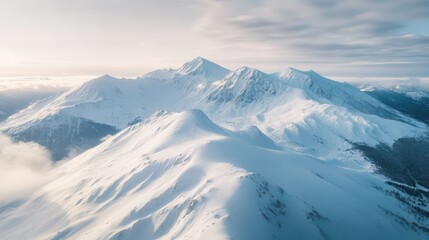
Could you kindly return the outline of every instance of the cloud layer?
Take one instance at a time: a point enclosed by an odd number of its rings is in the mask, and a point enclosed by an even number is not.
[[[421,34],[415,28],[420,26],[412,22],[416,20],[423,20],[428,22],[429,2],[425,0],[406,0],[388,1],[366,0],[359,1],[351,0],[292,0],[288,1],[278,0],[237,0],[233,1],[213,0],[204,2],[205,10],[201,15],[202,23],[199,28],[203,33],[237,47],[242,46],[249,46],[248,50],[252,51],[256,45],[268,50],[265,55],[277,57],[280,62],[282,58],[297,63],[350,65],[369,66],[376,64],[380,67],[387,68],[414,66],[419,65],[420,75],[429,75],[423,68],[429,64],[429,36]]]
[[[429,77],[429,71],[429,1],[425,0],[231,0],[167,0],[163,1],[149,0],[79,0],[73,1],[57,0],[5,1],[0,10],[0,25],[2,30],[0,34],[0,76],[35,75],[101,75],[106,73],[124,76],[137,76],[157,68],[174,68],[197,56],[202,56],[231,68],[237,68],[245,64],[266,71],[277,71],[291,66],[304,69],[312,69],[328,76]]]
[[[7,136],[0,134],[0,174],[1,178],[0,185],[0,202],[10,201],[22,197],[36,189],[42,185],[45,179],[46,172],[52,167],[50,158],[50,154],[46,149],[35,143],[14,142]]]

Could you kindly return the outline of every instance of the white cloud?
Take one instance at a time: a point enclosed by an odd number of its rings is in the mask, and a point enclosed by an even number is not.
[[[35,90],[46,91],[56,89],[65,90],[79,85],[85,82],[96,77],[92,75],[90,76],[77,76],[55,77],[30,76],[14,77],[0,77],[0,93],[5,91],[16,90]]]
[[[429,74],[426,67],[429,62],[429,36],[423,35],[409,27],[409,22],[418,19],[422,19],[429,23],[427,15],[429,5],[426,0],[406,0],[388,1],[366,0],[359,1],[351,0],[340,1],[336,0],[239,0],[233,1],[214,0],[204,1],[202,5],[200,31],[213,39],[217,39],[234,48],[241,48],[245,51],[254,53],[253,59],[264,59],[271,64],[288,62],[297,65],[313,66],[318,71],[330,66],[337,74],[341,68],[353,71],[353,75],[363,74],[367,76],[381,75],[388,76],[425,76]],[[369,74],[361,71],[368,68],[375,71]],[[264,49],[263,53],[254,50]]]
[[[5,2],[0,9],[0,25],[2,29],[0,40],[0,75],[6,76],[29,75],[102,75],[106,73],[123,76],[137,76],[154,69],[175,67],[197,56],[202,56],[225,65],[229,68],[238,68],[244,64],[266,71],[277,71],[291,66],[302,69],[312,69],[326,75],[381,77],[427,77],[429,73],[429,33],[426,27],[429,23],[429,4],[427,0],[397,0],[393,1],[365,0],[170,0],[159,1],[153,0],[77,0],[73,1],[55,0],[15,0]]]
[[[50,156],[50,153],[43,147],[35,143],[14,142],[7,136],[0,134],[0,174],[1,178],[0,185],[0,202],[10,201],[25,196],[43,185],[47,173],[52,167]]]

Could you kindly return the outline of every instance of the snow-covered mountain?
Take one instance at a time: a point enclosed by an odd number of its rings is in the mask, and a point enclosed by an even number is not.
[[[178,69],[176,74],[180,75],[197,76],[201,76],[207,79],[208,80],[218,80],[224,78],[229,72],[229,70],[210,61],[200,57],[196,58],[190,62],[185,63],[180,69]]]
[[[264,73],[255,69],[244,67],[232,72],[223,79],[214,84],[214,88],[209,96],[209,100],[221,103],[226,102],[232,102],[239,106],[244,106],[252,103],[253,102],[262,100],[267,97],[276,95],[284,90],[284,85],[277,79],[273,76]]]
[[[0,123],[0,130],[17,140],[34,141],[48,148],[56,159],[82,153],[50,171],[45,187],[27,198],[0,206],[0,236],[41,239],[159,239],[286,239],[426,239],[429,235],[429,164],[425,159],[429,151],[428,126],[419,119],[385,103],[351,85],[330,80],[312,71],[302,71],[291,68],[279,73],[266,73],[246,66],[232,71],[199,57],[177,69],[156,70],[136,79],[120,79],[106,75],[92,80],[55,98],[46,99],[36,103]]]
[[[386,183],[384,179],[367,171],[356,171],[346,166],[337,166],[297,153],[275,150],[277,146],[264,144],[266,137],[262,135],[249,135],[228,130],[216,125],[201,110],[190,110],[179,113],[159,112],[143,122],[127,128],[100,144],[53,170],[48,177],[49,183],[30,197],[2,207],[0,214],[0,231],[4,239],[215,239],[426,239],[429,223],[422,213],[417,212],[418,200],[425,199],[415,196],[413,201],[400,199],[408,196]]]
[[[423,131],[420,123],[387,106],[350,85],[329,80],[311,71],[305,72],[290,68],[285,73],[267,74],[255,69],[246,67],[231,71],[202,58],[198,58],[185,64],[179,70],[158,70],[137,79],[118,79],[107,75],[93,80],[56,98],[46,100],[35,104],[13,116],[0,125],[0,129],[18,140],[35,141],[47,147],[53,152],[56,160],[66,156],[71,149],[85,149],[96,144],[101,136],[114,133],[149,116],[158,110],[179,111],[194,108],[201,109],[219,124],[225,127],[235,129],[257,126],[267,135],[283,146],[308,151],[312,154],[331,156],[350,148],[350,142],[365,142],[372,145],[382,142],[391,144],[395,139],[406,136],[415,136]],[[55,140],[64,136],[63,132],[74,132],[76,137],[63,141]],[[72,124],[86,121],[85,129],[79,124]],[[51,119],[57,119],[59,123],[53,123]],[[73,123],[67,126],[66,121]]]
[[[404,114],[429,124],[429,92],[426,90],[415,86],[405,85],[395,85],[392,87],[385,87],[377,85],[373,85],[365,84],[358,87],[364,92],[380,101],[389,106],[403,113]]]
[[[355,109],[361,112],[373,115],[377,115],[385,118],[389,118],[397,120],[401,120],[400,116],[393,112],[380,102],[368,96],[363,95],[360,91],[350,84],[337,82],[326,78],[313,71],[306,71],[306,72],[291,68],[279,75],[280,79],[286,81],[288,86],[296,87],[301,89],[312,98],[323,100],[324,99],[338,105],[344,105]]]

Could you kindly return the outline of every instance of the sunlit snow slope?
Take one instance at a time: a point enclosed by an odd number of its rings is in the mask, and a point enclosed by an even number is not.
[[[158,112],[146,120],[123,130],[94,148],[59,166],[50,172],[47,180],[48,184],[27,198],[0,207],[0,231],[2,239],[427,239],[428,220],[413,212],[413,205],[407,205],[396,197],[404,195],[385,182],[382,177],[363,171],[352,170],[345,165],[339,166],[289,151],[280,151],[276,145],[256,129],[245,132],[236,132],[225,129],[213,123],[201,110],[189,110],[179,113]]]

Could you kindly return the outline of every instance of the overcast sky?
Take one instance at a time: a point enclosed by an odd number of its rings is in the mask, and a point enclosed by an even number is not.
[[[257,0],[0,0],[0,77],[21,76],[25,75],[41,76],[96,75],[107,73],[119,76],[137,76],[157,68],[177,68],[184,62],[199,55],[232,69],[247,65],[269,72],[282,70],[290,66],[303,69],[312,69],[328,76],[359,77],[405,77],[416,78],[429,76],[429,0],[423,0]]]

